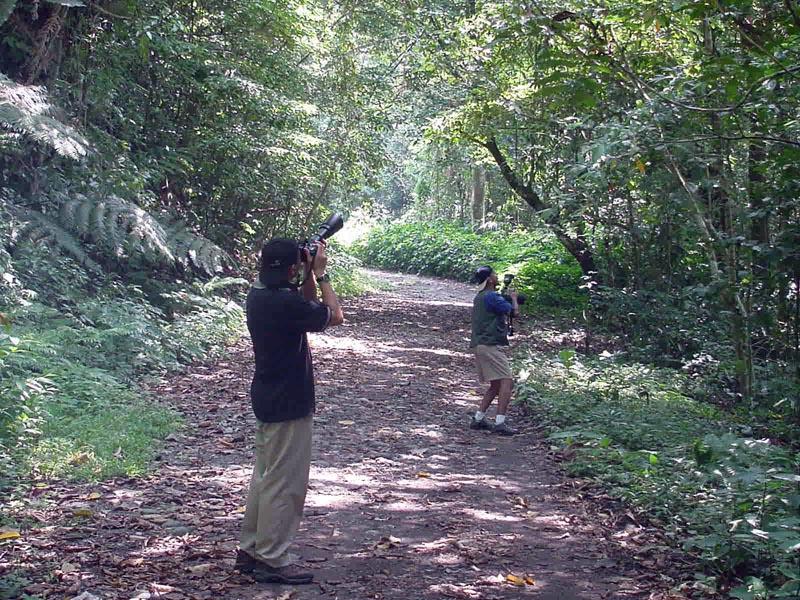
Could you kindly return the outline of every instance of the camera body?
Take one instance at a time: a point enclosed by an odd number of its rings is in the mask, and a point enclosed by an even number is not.
[[[330,214],[326,220],[319,226],[318,231],[315,235],[308,239],[303,240],[298,243],[298,248],[302,260],[305,261],[306,254],[303,250],[307,250],[312,261],[317,251],[316,242],[325,240],[337,233],[344,226],[344,219],[341,213],[335,212]]]
[[[506,301],[510,303],[512,299],[509,293],[508,294],[508,289],[514,278],[514,274],[504,274],[503,285],[499,293]],[[523,294],[518,294],[517,299],[518,305],[523,305],[526,300],[526,296]]]

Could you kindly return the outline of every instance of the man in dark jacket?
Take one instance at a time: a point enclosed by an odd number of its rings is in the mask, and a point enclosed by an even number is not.
[[[242,528],[236,568],[251,573],[258,581],[291,584],[311,583],[314,575],[299,570],[291,564],[296,557],[288,552],[300,524],[308,485],[312,438],[312,416],[315,409],[314,374],[306,332],[319,332],[343,322],[342,309],[326,272],[327,259],[323,242],[316,244],[316,255],[312,257],[307,250],[300,251],[297,241],[283,238],[269,240],[262,249],[259,279],[249,292],[247,300],[247,323],[255,353],[255,370],[250,391],[251,403],[257,422],[255,445],[256,456]],[[290,283],[299,276],[304,279],[299,287]],[[317,284],[322,294],[322,302],[317,297]]]
[[[517,432],[506,423],[506,412],[510,401],[513,384],[513,376],[509,361],[501,347],[508,345],[507,315],[513,311],[514,317],[519,315],[518,296],[516,291],[510,291],[511,303],[497,292],[498,277],[490,266],[482,266],[474,273],[473,280],[479,284],[478,292],[473,301],[471,338],[470,347],[475,353],[480,383],[489,383],[489,387],[470,423],[472,429],[490,429],[500,435],[513,435]],[[485,417],[485,413],[495,397],[499,398],[494,426],[490,425]]]

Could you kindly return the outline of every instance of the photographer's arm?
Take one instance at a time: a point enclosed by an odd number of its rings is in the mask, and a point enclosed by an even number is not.
[[[305,274],[301,290],[303,298],[308,301],[318,301],[316,288],[317,284],[313,269],[308,269]],[[304,270],[306,263],[304,263]]]
[[[322,303],[326,305],[331,311],[328,326],[334,326],[342,324],[344,321],[343,310],[336,294],[330,282],[323,279],[319,283],[320,290],[322,294]],[[311,285],[316,285],[317,279],[323,276],[327,267],[328,258],[325,252],[324,243],[319,243],[314,261],[312,267],[312,274],[307,278],[315,282]],[[316,300],[316,289],[314,291],[314,300]]]
[[[520,314],[518,302],[518,293],[516,290],[512,290],[510,293],[512,308],[512,315],[517,318]]]
[[[328,281],[320,281],[319,285],[322,295],[322,302],[330,308],[331,314],[328,326],[334,326],[342,324],[344,321],[343,310],[336,294],[330,282]]]

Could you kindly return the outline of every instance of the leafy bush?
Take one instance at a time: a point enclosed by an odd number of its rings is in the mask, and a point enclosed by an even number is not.
[[[93,477],[144,472],[153,447],[152,439],[162,437],[180,422],[176,413],[147,399],[132,384],[144,374],[162,373],[218,350],[243,330],[243,311],[238,304],[216,293],[222,288],[244,284],[244,280],[227,278],[193,283],[170,293],[171,319],[146,300],[139,288],[110,282],[90,298],[79,287],[47,288],[49,281],[56,283],[69,271],[69,260],[61,259],[48,268],[41,264],[46,295],[59,309],[34,301],[22,301],[4,308],[5,330],[0,335],[0,446],[6,480],[0,482],[0,488],[11,484],[11,478],[22,475]]]
[[[580,309],[585,303],[585,294],[579,289],[582,283],[580,269],[572,257],[556,242],[543,234],[520,231],[501,231],[478,233],[446,221],[421,223],[399,223],[382,225],[371,230],[365,238],[353,244],[352,250],[368,264],[380,268],[468,280],[479,265],[490,264],[498,272],[506,271],[519,275],[514,285],[530,299],[523,309],[527,311],[562,309]]]
[[[743,437],[747,430],[719,409],[685,396],[688,376],[678,371],[618,362],[613,356],[579,358],[575,351],[563,350],[556,359],[539,353],[521,354],[516,361],[519,372],[516,400],[528,403],[537,413],[537,417],[550,431],[553,442],[566,446],[567,469],[576,475],[597,480],[613,495],[637,506],[687,549],[693,551],[721,588],[733,587],[729,594],[735,598],[796,597],[800,582],[795,553],[800,544],[800,497],[798,493],[800,457],[789,449],[764,440]],[[769,597],[750,593],[760,587],[769,591]]]
[[[540,262],[529,260],[523,264],[513,284],[527,295],[526,301],[535,307],[572,308],[583,307],[587,301],[587,293],[579,287],[582,280],[582,274],[579,266],[575,262],[569,263]]]
[[[327,249],[329,256],[328,271],[332,277],[337,295],[344,298],[356,296],[375,286],[364,273],[362,261],[346,250],[333,239],[329,244]]]
[[[689,293],[678,295],[646,290],[619,289],[599,286],[592,295],[592,318],[596,325],[621,337],[628,351],[645,360],[668,362],[671,358],[673,365],[681,364],[680,359],[705,354],[717,355],[721,349],[716,342],[719,323],[715,320],[714,309]],[[709,351],[708,343],[716,344],[713,352]]]

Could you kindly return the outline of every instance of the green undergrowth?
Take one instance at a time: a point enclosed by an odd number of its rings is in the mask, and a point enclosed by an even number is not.
[[[379,286],[363,269],[363,261],[341,247],[335,241],[329,242],[329,256],[328,271],[332,279],[332,284],[338,296],[344,298],[355,297],[366,292],[376,290]]]
[[[180,414],[144,393],[137,384],[145,378],[161,376],[219,352],[244,330],[241,304],[222,292],[244,287],[244,280],[216,278],[206,282],[160,282],[158,294],[148,295],[140,287],[107,280],[89,294],[96,282],[90,282],[74,264],[65,258],[43,276],[36,291],[22,273],[23,261],[4,271],[5,279],[16,285],[12,293],[6,294],[0,306],[3,323],[0,334],[0,489],[11,491],[23,480],[64,478],[97,479],[119,475],[137,475],[147,471],[158,440],[181,425]]]
[[[613,496],[639,508],[654,524],[662,526],[675,544],[694,554],[701,564],[700,583],[728,593],[730,598],[800,598],[800,570],[797,559],[800,548],[800,454],[766,439],[756,439],[730,415],[686,395],[689,383],[681,372],[617,360],[614,356],[580,357],[572,350],[563,350],[557,357],[522,350],[515,359],[518,376],[516,400],[527,403],[548,431],[553,445],[562,450],[569,473],[598,482]]]
[[[541,232],[511,231],[495,231],[478,233],[446,221],[385,224],[375,227],[362,239],[354,243],[350,248],[368,265],[384,269],[433,275],[468,281],[478,266],[489,264],[499,273],[511,273],[515,275],[514,286],[528,298],[522,311],[531,312],[539,310],[580,311],[586,304],[586,294],[581,288],[583,282],[578,264],[553,237]]]
[[[71,260],[33,255],[12,261],[6,256],[0,274],[9,285],[0,298],[0,490],[12,490],[21,480],[64,478],[92,480],[121,475],[131,476],[146,473],[159,440],[181,426],[181,416],[170,407],[144,393],[137,383],[190,367],[193,362],[221,354],[231,341],[245,334],[243,302],[249,284],[245,279],[216,277],[206,281],[182,281],[156,273],[130,273],[125,284],[118,277],[95,281]],[[374,287],[358,259],[333,248],[329,265],[337,292],[343,297],[354,296]]]

